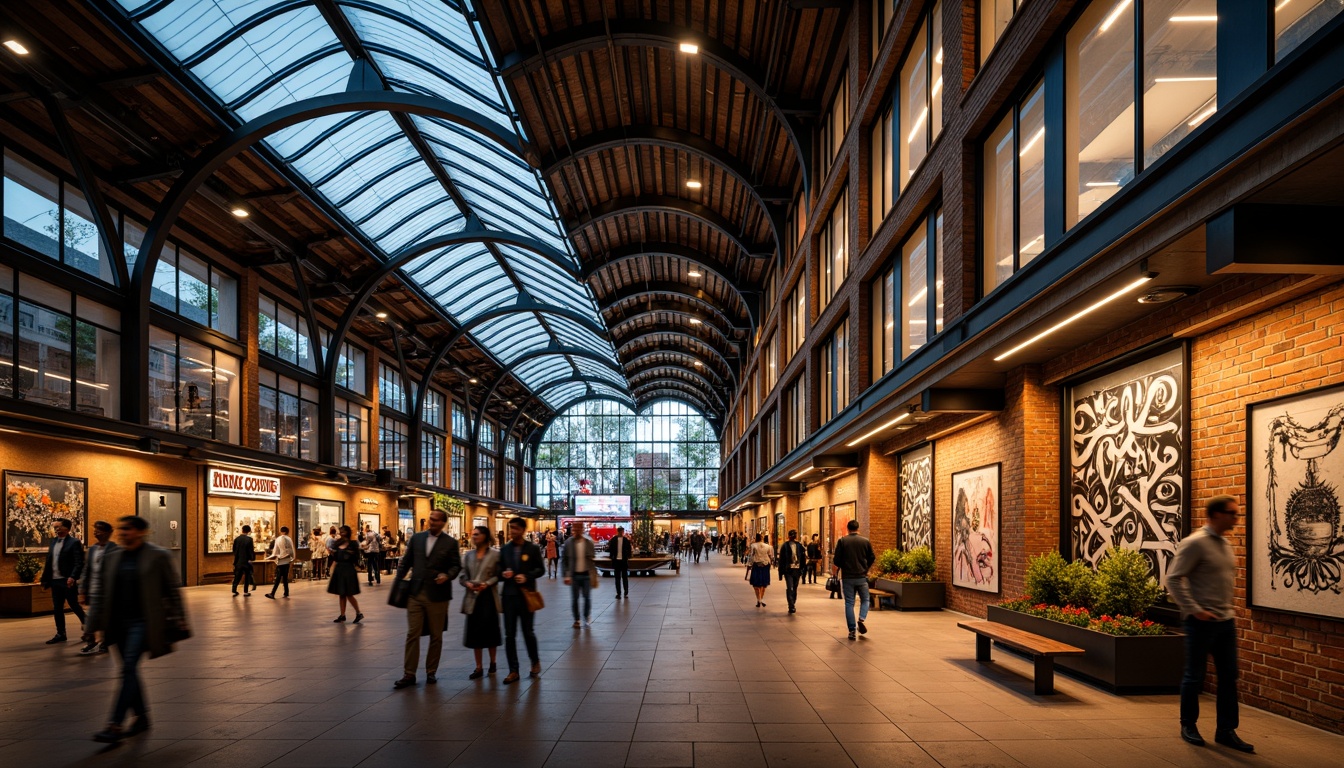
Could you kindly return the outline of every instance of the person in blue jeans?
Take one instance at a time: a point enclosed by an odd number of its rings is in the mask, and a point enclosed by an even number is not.
[[[584,536],[584,523],[575,521],[571,525],[571,534],[565,541],[562,552],[561,569],[565,584],[571,587],[571,604],[574,628],[580,628],[580,611],[579,604],[581,596],[583,603],[582,619],[585,625],[591,626],[591,589],[596,583],[595,546],[593,541]]]
[[[858,534],[859,524],[857,520],[850,520],[848,524],[848,535],[837,540],[832,559],[832,574],[840,579],[845,603],[845,611],[849,640],[856,640],[856,633],[867,634],[865,622],[871,602],[867,577],[868,572],[875,561],[875,556],[870,540]],[[854,610],[856,596],[861,600],[857,621]]]

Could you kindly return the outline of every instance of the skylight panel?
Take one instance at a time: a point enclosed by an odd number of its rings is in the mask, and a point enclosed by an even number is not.
[[[279,74],[288,67],[324,49],[339,49],[340,44],[334,33],[315,7],[307,6],[265,20],[230,40],[199,63],[191,67],[191,71],[225,104],[230,103],[265,80]]]
[[[348,80],[352,62],[344,51],[336,50],[328,55],[281,79],[269,88],[237,106],[235,110],[242,119],[250,120],[292,103],[319,96],[343,91]]]

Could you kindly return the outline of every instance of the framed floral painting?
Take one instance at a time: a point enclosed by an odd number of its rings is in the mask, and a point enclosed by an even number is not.
[[[87,479],[22,472],[4,471],[3,478],[5,493],[4,532],[4,553],[44,553],[53,535],[54,520],[65,517],[72,522],[71,535],[78,540],[84,541],[87,518]]]

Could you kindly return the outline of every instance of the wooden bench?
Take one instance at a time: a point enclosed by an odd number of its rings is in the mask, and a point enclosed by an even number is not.
[[[892,592],[874,588],[870,588],[869,593],[872,606],[874,610],[883,610],[883,600],[890,600],[893,610],[896,606],[896,595]]]
[[[974,632],[976,636],[976,660],[980,662],[991,662],[991,642],[995,641],[1032,656],[1034,661],[1035,695],[1054,694],[1054,658],[1058,656],[1079,656],[1086,652],[1082,649],[1000,623],[988,621],[958,622],[958,627]]]

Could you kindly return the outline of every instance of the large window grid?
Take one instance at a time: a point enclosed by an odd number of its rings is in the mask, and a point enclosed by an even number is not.
[[[214,330],[233,338],[237,338],[238,295],[236,278],[174,244],[169,242],[157,262],[151,284],[150,299],[151,303],[188,321]]]
[[[783,308],[783,317],[785,345],[785,361],[790,361],[802,346],[806,338],[808,330],[808,321],[806,307],[806,299],[807,293],[804,283],[800,280],[790,293]]]
[[[451,487],[458,490],[465,490],[466,469],[468,462],[468,455],[467,446],[455,440],[452,444],[451,451]]]
[[[119,414],[120,361],[119,313],[42,280],[0,266],[0,396],[116,419]]]
[[[558,510],[568,503],[569,495],[578,491],[578,481],[585,478],[593,483],[593,493],[631,494],[636,510],[707,510],[708,497],[717,495],[720,445],[712,428],[703,415],[685,403],[658,400],[637,414],[622,404],[597,400],[580,403],[557,417],[547,429],[535,458],[536,505]]]
[[[257,314],[259,351],[295,365],[311,373],[316,373],[316,347],[311,341],[305,316],[266,294],[260,294]]]
[[[378,448],[380,469],[391,471],[394,478],[408,478],[408,461],[409,427],[406,422],[394,417],[379,415],[379,439]]]
[[[902,245],[897,256],[881,271],[872,283],[872,347],[871,362],[874,383],[914,351],[927,344],[931,337],[942,330],[944,321],[944,275],[942,210],[938,209],[922,217]]]
[[[352,392],[363,395],[367,394],[366,357],[364,351],[346,341],[341,348],[333,374],[337,385]]]
[[[410,412],[408,402],[413,401],[414,392],[409,390],[404,386],[400,372],[395,368],[385,363],[379,363],[378,368],[379,385],[378,390],[378,399],[380,406],[391,409],[403,414]]]
[[[151,325],[149,332],[148,383],[150,402],[149,427],[238,444],[240,428],[237,416],[240,399],[240,362],[238,358]]]
[[[260,448],[265,451],[306,460],[316,459],[316,426],[319,422],[318,392],[316,388],[263,368],[259,372],[259,428]]]
[[[6,149],[4,156],[3,212],[4,220],[3,235],[9,241],[107,283],[114,282],[113,257],[103,248],[92,209],[78,186],[37,164]],[[111,218],[115,221],[119,213],[110,209]],[[110,233],[110,238],[115,241],[117,233]]]
[[[818,150],[817,178],[822,180],[826,177],[842,148],[849,123],[849,80],[847,69],[841,76],[826,112],[823,116],[818,136]]]
[[[833,418],[848,405],[850,395],[848,342],[849,338],[849,321],[846,317],[826,339],[820,347],[821,422],[825,423]]]
[[[446,407],[447,399],[443,394],[433,389],[427,389],[424,394],[424,400],[422,409],[421,456],[421,482],[441,488],[444,484],[444,460],[447,435],[445,431]]]
[[[1044,83],[1038,83],[999,123],[983,145],[982,224],[982,290],[985,295],[1043,252],[1045,245],[1045,159],[1046,155],[1045,90]]]
[[[848,218],[847,193],[842,193],[832,209],[830,215],[818,234],[818,250],[819,268],[821,283],[820,287],[821,305],[823,309],[830,303],[849,274],[850,258]]]
[[[340,466],[351,469],[368,470],[368,450],[371,409],[358,403],[341,398],[335,398],[335,409],[336,462]]]
[[[787,386],[784,397],[785,408],[784,427],[784,453],[791,451],[803,442],[808,434],[807,402],[805,380],[801,375]]]

